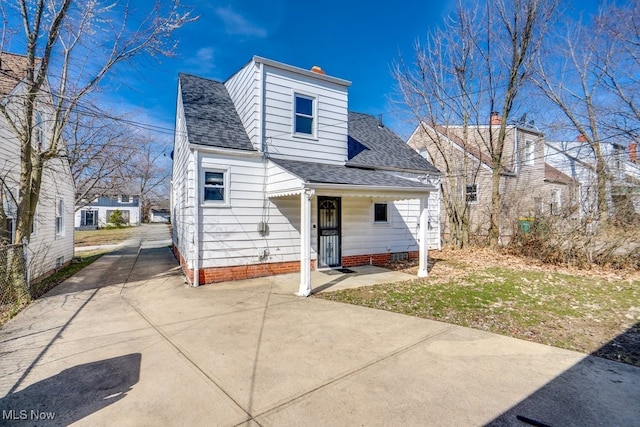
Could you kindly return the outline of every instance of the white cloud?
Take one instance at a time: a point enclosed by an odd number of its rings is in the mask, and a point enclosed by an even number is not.
[[[249,21],[243,16],[232,9],[230,6],[215,9],[216,15],[223,21],[227,35],[236,35],[249,36],[263,38],[267,36],[267,30]]]
[[[202,74],[209,74],[216,68],[215,59],[216,50],[212,47],[201,47],[196,51],[195,55],[189,58],[185,62],[189,68],[189,72],[193,73]]]

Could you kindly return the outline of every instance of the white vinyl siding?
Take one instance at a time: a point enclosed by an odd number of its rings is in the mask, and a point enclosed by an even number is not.
[[[333,83],[266,66],[265,77],[265,135],[268,146],[268,151],[271,156],[289,158],[297,160],[343,164],[347,157],[348,114],[347,109],[347,88]],[[309,135],[292,134],[295,116],[294,93],[315,98],[314,112],[315,118],[313,139],[309,139]]]
[[[188,145],[187,131],[182,103],[181,90],[178,90],[178,94],[176,118],[176,127],[173,160],[173,168],[171,186],[172,237],[173,243],[191,268],[193,260],[193,232],[195,228],[194,219],[194,207],[195,201],[193,197],[195,187],[193,154]]]
[[[381,223],[372,222],[372,214],[373,204],[369,198],[361,197],[344,197],[342,201],[342,256],[348,256],[370,254],[418,251],[417,233],[419,229],[419,204],[417,200],[413,201],[377,202],[387,204],[388,225],[380,227]]]
[[[199,239],[201,247],[201,267],[203,268],[276,262],[296,261],[300,260],[300,196],[281,197],[265,200],[264,188],[265,178],[265,168],[261,158],[240,158],[228,156],[215,156],[201,153],[201,169],[206,170],[219,170],[226,167],[229,178],[229,209],[220,209],[204,204],[200,208],[202,220]],[[268,233],[262,236],[258,226],[260,222],[266,222],[268,226]],[[264,258],[265,250],[269,254]]]
[[[262,147],[259,140],[260,119],[259,108],[260,99],[259,86],[260,73],[255,62],[252,61],[228,79],[225,83],[228,92],[235,106],[241,121],[254,148],[258,150]]]

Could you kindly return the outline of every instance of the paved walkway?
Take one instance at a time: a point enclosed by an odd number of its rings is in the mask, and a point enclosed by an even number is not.
[[[273,281],[258,279],[248,282],[188,288],[167,245],[166,236],[152,232],[136,246],[129,246],[105,256],[23,311],[0,331],[0,424],[17,425],[216,425],[229,426],[346,425],[523,425],[517,415],[551,425],[639,425],[640,416],[640,369],[572,352],[457,326],[313,298],[299,298],[279,288]],[[56,413],[53,421],[35,420]],[[26,420],[9,421],[10,417]]]

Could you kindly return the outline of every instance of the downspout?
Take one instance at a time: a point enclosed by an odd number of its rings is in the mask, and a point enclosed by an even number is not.
[[[200,176],[199,153],[197,149],[194,149],[194,183],[193,202],[194,224],[193,247],[194,251],[193,256],[193,273],[194,275],[192,285],[194,287],[199,287],[200,253],[199,234],[200,228],[199,213],[200,215],[199,198]]]
[[[261,151],[266,164],[267,151],[266,136],[266,113],[265,109],[266,97],[266,86],[265,81],[266,75],[265,64],[259,62],[260,69],[259,71],[261,76],[259,82],[260,104],[259,102],[260,109],[259,113],[260,117],[260,137]]]
[[[514,151],[514,158],[515,162],[514,169],[514,173],[517,175],[519,171],[519,159],[518,140],[518,136],[519,130],[518,125],[514,126],[515,130],[515,134],[514,143],[515,146]]]

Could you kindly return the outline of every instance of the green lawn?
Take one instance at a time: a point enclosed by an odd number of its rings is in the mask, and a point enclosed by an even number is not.
[[[553,267],[530,266],[521,259],[494,254],[480,261],[472,254],[468,254],[469,261],[461,254],[449,254],[437,261],[428,278],[406,282],[318,294],[318,297],[462,325],[587,353],[595,352],[599,355],[640,366],[640,275],[636,272],[594,271],[563,271]],[[619,348],[619,344],[624,341],[629,348]],[[613,338],[617,341],[603,348]]]

